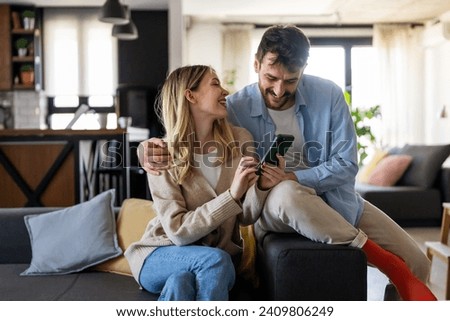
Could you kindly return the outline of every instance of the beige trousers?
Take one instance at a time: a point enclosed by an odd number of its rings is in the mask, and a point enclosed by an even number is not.
[[[368,238],[385,249],[395,254],[404,260],[414,274],[425,283],[429,275],[431,264],[427,257],[420,249],[412,238],[397,224],[383,212],[368,202],[365,202],[362,216],[356,228],[347,221],[337,212],[327,204],[316,194],[315,190],[293,181],[283,181],[274,187],[269,193],[261,216],[256,225],[256,232],[259,238],[268,231],[287,233],[296,232],[314,241],[329,244],[345,244],[356,247],[362,247]]]

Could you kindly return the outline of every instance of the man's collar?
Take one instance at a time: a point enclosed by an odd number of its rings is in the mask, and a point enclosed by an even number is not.
[[[253,117],[257,117],[262,115],[267,118],[267,108],[265,107],[265,103],[262,95],[259,88],[258,83],[255,83],[253,87],[253,91],[254,90],[256,94],[254,95],[255,99],[252,100],[251,111],[250,116]]]
[[[297,87],[295,97],[295,101],[296,111],[298,111],[300,106],[304,106],[307,107],[306,101],[302,93],[302,88],[304,87],[304,83],[303,82],[305,78],[305,75],[303,74],[299,84]]]

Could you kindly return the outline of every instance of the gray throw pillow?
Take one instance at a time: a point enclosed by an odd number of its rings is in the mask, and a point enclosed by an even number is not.
[[[450,156],[450,145],[406,145],[396,152],[399,154],[410,155],[413,159],[410,165],[404,174],[398,182],[397,185],[406,186],[415,186],[427,188],[431,188],[434,184],[444,161]]]
[[[44,214],[24,216],[25,223],[30,237],[32,252],[32,258],[29,268],[20,275],[49,275],[66,274],[80,271],[89,267],[120,255],[122,251],[118,244],[116,229],[115,214],[113,209],[114,201],[114,190],[110,190],[100,194],[88,201],[65,209]]]

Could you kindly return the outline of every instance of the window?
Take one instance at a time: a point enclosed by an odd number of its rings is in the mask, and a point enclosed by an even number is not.
[[[355,38],[311,38],[311,45],[310,58],[305,73],[308,73],[332,80],[344,90],[351,94],[351,102],[353,109],[358,108],[361,110],[365,110],[380,104],[380,97],[378,86],[378,67],[376,50],[371,44],[371,38]],[[381,129],[381,123],[380,118],[365,119],[363,124],[370,127],[371,131],[376,137],[380,137]],[[363,151],[368,154],[361,160],[368,159],[373,155],[375,148],[367,137],[363,135],[357,139],[362,145],[368,147]]]
[[[93,129],[100,128],[99,116],[92,112],[108,114],[108,123],[115,124],[114,101],[114,95],[117,84],[117,40],[111,36],[111,25],[98,21],[98,9],[83,9],[45,8],[44,13],[44,38],[45,76],[45,90],[48,100],[49,117],[48,121],[50,128],[57,129],[65,128],[73,118],[76,111],[81,105],[86,105],[90,108],[72,128],[81,129]]]
[[[352,95],[352,105],[367,108],[376,105],[380,103],[380,96],[378,87],[379,85],[379,65],[377,62],[377,58],[376,49],[371,46],[354,46],[351,50],[351,75],[352,83],[351,81]]]
[[[305,74],[308,74],[317,76],[331,80],[345,90],[345,49],[341,46],[328,46],[324,47],[315,46],[310,48],[310,57],[308,60],[308,64],[305,70]]]
[[[305,73],[314,75],[332,80],[341,87],[343,91],[347,91],[351,94],[353,106],[364,107],[369,107],[378,104],[379,97],[375,88],[377,81],[377,69],[376,53],[371,43],[372,41],[371,37],[350,37],[352,38],[338,37],[329,38],[323,37],[312,37],[310,55]]]

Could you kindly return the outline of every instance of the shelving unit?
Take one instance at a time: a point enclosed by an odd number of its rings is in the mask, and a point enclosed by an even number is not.
[[[0,50],[0,67],[2,67],[0,73],[0,90],[33,90],[41,88],[42,80],[41,50],[40,11],[32,6],[8,5],[0,5],[0,35],[0,41],[6,46],[2,46]],[[22,72],[25,68],[33,71],[31,78],[27,81]],[[23,47],[27,48],[25,53],[19,54],[17,43],[21,41],[24,42]],[[25,21],[24,13],[30,13],[34,16],[31,24]]]

